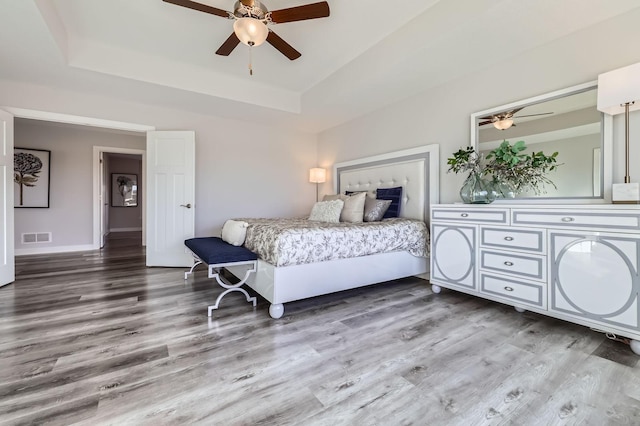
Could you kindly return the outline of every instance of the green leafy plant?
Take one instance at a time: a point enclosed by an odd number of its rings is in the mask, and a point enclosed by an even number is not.
[[[447,163],[449,167],[448,171],[456,173],[465,172],[467,171],[477,173],[482,173],[484,167],[482,154],[476,153],[473,147],[468,147],[465,149],[461,149],[454,153],[452,157],[448,158]]]
[[[545,192],[544,185],[557,186],[545,175],[561,165],[557,163],[558,151],[546,156],[542,151],[529,153],[523,153],[526,149],[525,141],[519,141],[511,145],[506,139],[499,147],[489,152],[485,158],[472,147],[461,149],[453,154],[447,161],[450,172],[458,173],[467,171],[480,174],[486,177],[491,176],[493,181],[509,185],[517,193],[533,191],[537,195]]]
[[[513,188],[516,193],[528,192],[531,191],[537,194],[545,193],[544,186],[548,184],[556,188],[555,184],[545,175],[560,166],[557,162],[558,151],[550,155],[545,155],[542,151],[534,152],[528,154],[523,152],[526,148],[524,141],[519,141],[511,145],[506,139],[499,147],[491,151],[487,156],[486,172],[493,174],[494,180],[507,183]]]

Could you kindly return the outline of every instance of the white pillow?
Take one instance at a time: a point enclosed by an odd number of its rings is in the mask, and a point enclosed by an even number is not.
[[[334,200],[343,199],[344,195],[338,194],[333,194],[331,195],[327,194],[323,196],[323,201],[330,201]]]
[[[235,246],[240,246],[244,243],[246,235],[246,230],[248,226],[248,223],[243,221],[227,220],[223,226],[222,233],[221,237],[223,241]]]
[[[363,222],[363,217],[365,205],[365,200],[367,196],[366,192],[359,192],[351,195],[347,195],[343,196],[344,204],[340,217],[340,221],[344,222],[357,223]]]
[[[308,220],[314,221],[318,221],[334,223],[339,223],[340,219],[340,214],[343,208],[344,204],[343,200],[337,199],[339,200],[325,201],[315,203],[313,207],[310,215]]]

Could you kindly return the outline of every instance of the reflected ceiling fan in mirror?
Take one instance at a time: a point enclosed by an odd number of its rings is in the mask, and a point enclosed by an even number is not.
[[[227,11],[190,0],[162,0],[169,3],[221,17],[235,20],[233,27],[234,31],[218,49],[215,53],[224,56],[228,56],[240,42],[250,47],[258,46],[266,41],[292,61],[299,58],[301,54],[269,28],[266,26],[276,24],[328,17],[330,13],[329,5],[326,1],[278,10],[270,11],[260,2],[256,0],[244,0],[236,1],[232,12]],[[250,74],[253,74],[250,59],[249,68]]]
[[[515,114],[522,110],[525,107],[521,107],[512,110],[501,113],[483,117],[480,117],[479,120],[485,120],[478,123],[478,126],[484,126],[482,125],[492,124],[497,129],[501,130],[505,130],[513,126],[517,126],[514,123],[514,118],[520,118],[537,116],[553,114],[553,112],[548,112],[535,114],[523,115],[515,116]]]

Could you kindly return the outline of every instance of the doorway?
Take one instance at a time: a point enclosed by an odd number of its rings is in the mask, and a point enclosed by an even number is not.
[[[40,188],[45,194],[44,198],[49,200],[46,208],[15,208],[15,218],[13,231],[16,255],[24,255],[92,250],[100,248],[100,241],[94,238],[94,221],[94,211],[95,188],[99,188],[99,175],[93,172],[94,145],[105,145],[104,151],[114,151],[143,156],[146,146],[146,134],[142,132],[127,132],[93,126],[82,126],[72,123],[62,123],[16,117],[14,121],[14,145],[19,148],[45,152],[50,160],[47,176]],[[12,202],[18,207],[18,201]],[[140,171],[134,174],[144,173]]]
[[[139,243],[144,245],[142,240],[143,218],[143,206],[146,188],[143,187],[143,175],[142,168],[143,156],[139,154],[101,152],[101,172],[102,182],[100,186],[102,193],[100,197],[102,201],[100,234],[101,232],[101,249],[105,244],[109,235],[113,239],[118,239],[115,233],[126,234],[129,239],[134,235],[140,235]]]
[[[146,171],[146,150],[98,146],[93,146],[93,174],[94,178],[93,203],[94,208],[93,237],[94,249],[102,248],[110,232],[122,232],[141,231],[142,245],[145,245],[146,229],[145,204],[142,198],[146,189],[145,179]],[[119,177],[112,174],[136,179],[136,189],[140,193],[134,206],[125,207],[114,201],[114,194],[118,196],[117,181],[113,184],[112,179]]]

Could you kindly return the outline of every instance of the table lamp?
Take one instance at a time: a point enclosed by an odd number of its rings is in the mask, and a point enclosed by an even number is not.
[[[612,185],[612,203],[640,204],[640,183],[631,183],[629,171],[629,147],[630,143],[629,136],[629,112],[640,109],[640,102],[634,102],[640,99],[640,63],[639,63],[598,75],[598,82],[597,109],[607,114],[614,115],[625,112],[625,172],[624,183],[617,183]]]
[[[309,182],[317,184],[316,185],[316,201],[318,201],[318,184],[326,182],[326,170],[322,168],[312,168],[310,169],[309,178]]]

